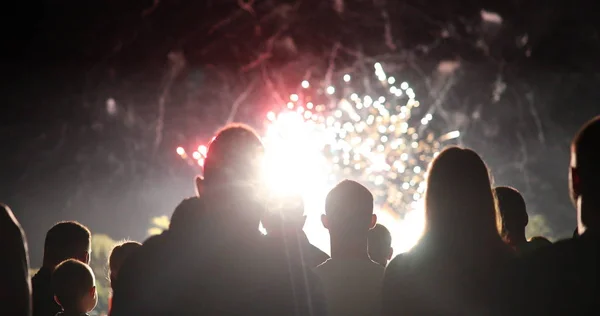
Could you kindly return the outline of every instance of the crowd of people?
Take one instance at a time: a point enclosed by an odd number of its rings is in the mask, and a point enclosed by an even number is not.
[[[577,230],[573,238],[553,243],[540,236],[528,240],[525,235],[528,218],[525,200],[518,191],[510,187],[494,187],[489,169],[479,155],[470,149],[451,147],[444,149],[429,166],[425,196],[426,229],[418,244],[407,252],[393,256],[391,233],[376,221],[373,194],[364,186],[352,180],[341,181],[327,195],[321,222],[330,235],[331,257],[312,245],[303,231],[305,216],[301,197],[273,197],[265,187],[261,175],[261,160],[264,149],[260,139],[253,130],[243,125],[227,126],[219,132],[209,146],[203,176],[196,180],[197,196],[186,199],[174,210],[169,229],[140,243],[128,242],[115,247],[109,259],[109,276],[113,294],[110,304],[110,316],[151,315],[572,315],[590,315],[599,313],[600,265],[598,261],[600,218],[600,116],[583,126],[572,142],[569,175],[570,193],[577,212]],[[3,206],[0,215],[0,233],[2,252],[0,275],[0,314],[26,316],[85,315],[94,309],[97,299],[94,274],[89,266],[91,235],[85,225],[72,221],[59,222],[46,235],[42,268],[30,280],[27,244],[24,232],[8,207]],[[260,220],[267,231],[265,236],[257,231]]]

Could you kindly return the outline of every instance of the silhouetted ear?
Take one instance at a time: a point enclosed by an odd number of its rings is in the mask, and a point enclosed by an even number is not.
[[[321,216],[321,221],[324,227],[324,228],[329,229],[329,225],[327,215],[323,214]]]
[[[377,215],[375,214],[373,214],[371,219],[371,223],[369,229],[373,229],[377,223]]]
[[[81,259],[84,259],[81,261],[89,265],[90,261],[90,254],[89,252],[85,252],[85,256]]]
[[[580,193],[580,179],[576,168],[571,167],[570,174],[571,172],[571,175],[572,189],[575,196],[576,197],[578,197]]]
[[[57,304],[62,306],[59,300],[55,294],[54,299],[54,300]]]
[[[303,215],[302,224],[300,228],[302,229],[304,227],[307,217],[306,215]]]
[[[96,298],[97,292],[96,288],[94,285],[90,290],[89,294],[90,294],[91,297]]]
[[[197,176],[195,179],[196,190],[196,194],[199,198],[202,195],[203,191],[203,181],[204,181],[202,177],[201,176]]]
[[[389,249],[389,253],[387,259],[390,260],[392,259],[393,253],[393,247],[390,247]]]

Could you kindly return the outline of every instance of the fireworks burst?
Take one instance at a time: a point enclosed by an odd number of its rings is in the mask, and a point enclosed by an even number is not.
[[[374,66],[375,84],[364,84],[370,80],[363,80],[357,85],[350,74],[343,75],[338,86],[312,83],[306,80],[302,81],[297,92],[290,95],[289,100],[280,110],[268,112],[266,116],[264,139],[266,149],[265,170],[266,179],[274,191],[282,193],[301,193],[304,197],[308,218],[305,230],[313,243],[325,250],[329,249],[327,232],[320,225],[317,215],[323,213],[325,195],[335,183],[345,178],[354,179],[366,185],[374,194],[380,222],[388,227],[394,235],[394,248],[399,251],[407,250],[418,240],[423,228],[422,211],[418,204],[424,192],[427,166],[438,153],[444,142],[461,136],[458,131],[451,131],[439,137],[429,125],[434,116],[430,110],[418,116],[420,104],[414,91],[407,82],[400,82],[385,73],[381,64],[377,62]],[[183,147],[177,148],[177,153],[189,162],[202,166],[206,155],[206,147],[202,145],[189,156]]]

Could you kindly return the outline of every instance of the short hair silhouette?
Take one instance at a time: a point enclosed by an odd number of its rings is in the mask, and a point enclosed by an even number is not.
[[[91,234],[88,228],[81,224],[75,221],[64,221],[56,224],[47,232],[45,240],[44,251],[44,265],[52,268],[59,263],[67,259],[77,259],[86,263],[89,261],[89,255],[91,243]]]
[[[362,231],[367,232],[370,227],[364,223],[370,223],[373,214],[374,200],[372,193],[365,187],[356,181],[348,180],[344,180],[339,183],[330,191],[326,197],[325,208],[325,213],[328,219],[330,230],[343,232],[351,232]]]
[[[571,194],[574,204],[580,196],[589,201],[597,201],[592,204],[599,204],[600,198],[597,193],[600,192],[600,151],[600,116],[597,116],[584,125],[573,140],[571,148],[571,159],[570,182]],[[585,226],[596,225],[600,225],[600,214],[594,214],[589,208],[580,214],[581,221]]]
[[[210,183],[216,181],[230,181],[235,180],[239,181],[250,180],[255,180],[259,159],[259,155],[263,153],[264,149],[260,138],[252,128],[243,124],[236,123],[228,125],[219,131],[209,145],[204,166],[204,180]]]
[[[133,241],[127,241],[119,244],[114,247],[111,252],[109,258],[109,278],[112,285],[116,279],[119,271],[121,267],[127,258],[142,246],[141,243]]]
[[[506,238],[515,242],[526,242],[525,235],[525,229],[528,223],[528,216],[525,201],[521,194],[514,188],[505,186],[501,186],[494,189],[497,198],[499,211],[502,218],[502,235]],[[516,240],[517,238],[521,240]]]
[[[52,275],[52,286],[57,300],[64,310],[76,310],[81,301],[84,297],[89,294],[91,290],[95,287],[94,274],[90,267],[86,264],[74,259],[68,259],[59,264],[54,271]]]
[[[372,260],[385,266],[390,258],[392,254],[393,249],[391,247],[392,241],[392,237],[390,232],[384,225],[380,224],[376,224],[374,228],[369,231],[368,242],[368,246],[369,254]]]
[[[474,242],[482,246],[505,247],[498,231],[502,221],[497,213],[496,202],[492,188],[488,168],[478,154],[471,150],[457,147],[449,147],[441,152],[432,162],[428,171],[427,184],[425,195],[425,211],[426,223],[424,237],[432,238],[440,244]]]

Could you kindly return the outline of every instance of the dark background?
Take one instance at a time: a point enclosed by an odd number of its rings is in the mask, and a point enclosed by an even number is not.
[[[106,233],[115,238],[144,239],[152,216],[170,214],[181,198],[193,194],[193,176],[196,172],[175,155],[177,145],[204,143],[220,125],[232,120],[254,123],[304,78],[338,77],[345,72],[359,72],[379,60],[387,70],[408,78],[424,105],[435,108],[436,121],[448,130],[457,129],[462,133],[461,143],[480,152],[492,170],[497,183],[513,185],[524,193],[531,213],[544,215],[555,236],[568,236],[575,227],[574,211],[567,194],[568,143],[581,124],[600,112],[598,19],[592,1],[526,0],[498,1],[369,0],[239,1],[145,1],[138,0],[68,1],[23,2],[5,8],[2,30],[3,100],[0,117],[1,126],[0,201],[9,204],[23,225],[29,238],[32,266],[40,266],[44,233],[57,220],[78,219],[95,233]],[[483,19],[482,10],[501,16],[501,24]],[[459,66],[449,73],[440,72],[440,62]],[[109,97],[115,101],[114,112],[106,106]]]

